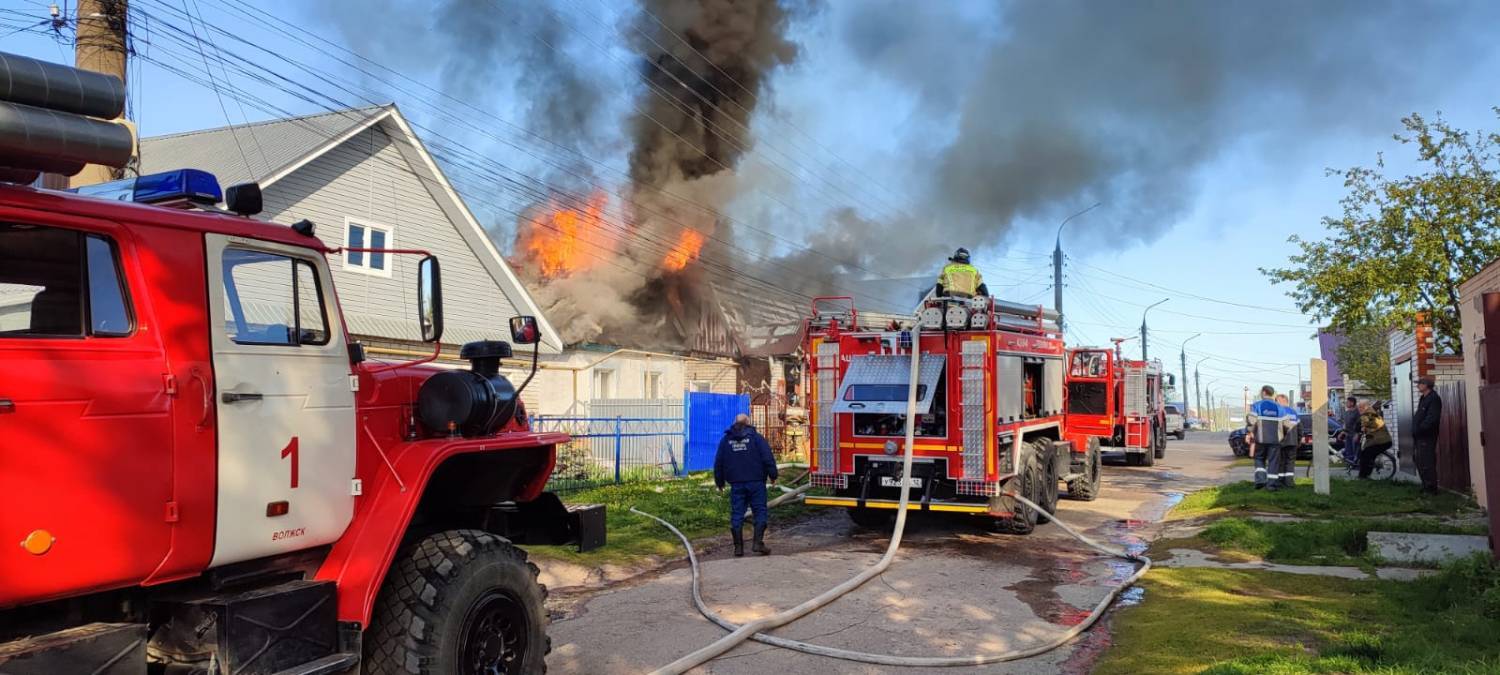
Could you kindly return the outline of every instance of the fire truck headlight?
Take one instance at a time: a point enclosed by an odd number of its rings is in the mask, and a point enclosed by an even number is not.
[[[888,455],[896,455],[899,450],[897,443],[893,440],[887,440],[884,445],[883,451]]]

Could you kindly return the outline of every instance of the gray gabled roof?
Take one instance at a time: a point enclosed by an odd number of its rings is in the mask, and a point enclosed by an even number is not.
[[[386,106],[370,106],[339,111],[140,139],[141,175],[183,168],[201,169],[215,175],[223,186],[264,179],[295,165],[332,138],[337,138],[386,110]]]
[[[563,348],[562,339],[495,246],[493,242],[394,104],[386,104],[250,124],[140,139],[140,175],[183,168],[200,169],[215,174],[221,187],[254,180],[266,188],[366,129],[378,125],[393,140],[412,170],[423,182],[480,263],[517,310],[537,317],[541,328],[543,353],[556,353]],[[404,334],[391,326],[379,327],[393,335]],[[377,330],[376,325],[364,322],[362,330]]]

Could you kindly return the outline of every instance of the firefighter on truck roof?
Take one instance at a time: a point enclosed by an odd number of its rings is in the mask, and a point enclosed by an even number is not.
[[[976,295],[989,296],[988,290],[982,279],[980,271],[970,263],[970,252],[965,248],[958,248],[941,271],[937,281],[936,297],[959,297],[968,298]]]

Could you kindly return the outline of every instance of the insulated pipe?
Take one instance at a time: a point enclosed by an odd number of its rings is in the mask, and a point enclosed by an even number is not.
[[[726,652],[760,632],[789,623],[839,598],[879,575],[890,565],[900,545],[906,520],[910,489],[902,487],[897,516],[891,540],[885,553],[878,562],[855,576],[819,595],[788,610],[741,625],[719,640],[684,656],[654,671],[654,675],[674,675],[686,672]],[[910,374],[903,460],[902,480],[911,473],[913,452],[920,356],[920,329],[913,329],[912,336],[911,367]],[[696,560],[689,547],[690,557],[693,561],[696,579]],[[698,588],[695,582],[695,597]]]
[[[12,54],[0,52],[0,100],[62,112],[105,119],[120,117],[124,110],[126,95],[124,82],[115,76],[66,66]]]

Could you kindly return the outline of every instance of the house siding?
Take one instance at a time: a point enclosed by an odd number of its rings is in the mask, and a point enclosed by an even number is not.
[[[1484,449],[1481,440],[1484,431],[1479,391],[1482,380],[1480,371],[1483,360],[1482,351],[1485,341],[1482,296],[1486,293],[1500,292],[1500,261],[1487,266],[1460,286],[1461,347],[1463,356],[1463,377],[1466,393],[1466,411],[1469,422],[1467,426],[1469,454],[1470,479],[1479,504],[1489,504],[1484,462]],[[1500,430],[1491,430],[1489,435],[1492,439]]]
[[[346,218],[393,228],[394,247],[424,248],[438,257],[442,267],[445,324],[500,338],[508,334],[507,321],[518,313],[409,165],[389,135],[377,125],[360,133],[269,186],[264,192],[265,218],[285,225],[306,218],[317,224],[317,236],[329,247],[343,246]],[[410,334],[381,336],[389,338],[418,339],[415,317],[417,256],[390,256],[391,274],[386,277],[345,269],[343,254],[330,256],[330,264],[345,314],[359,314],[402,323]]]

